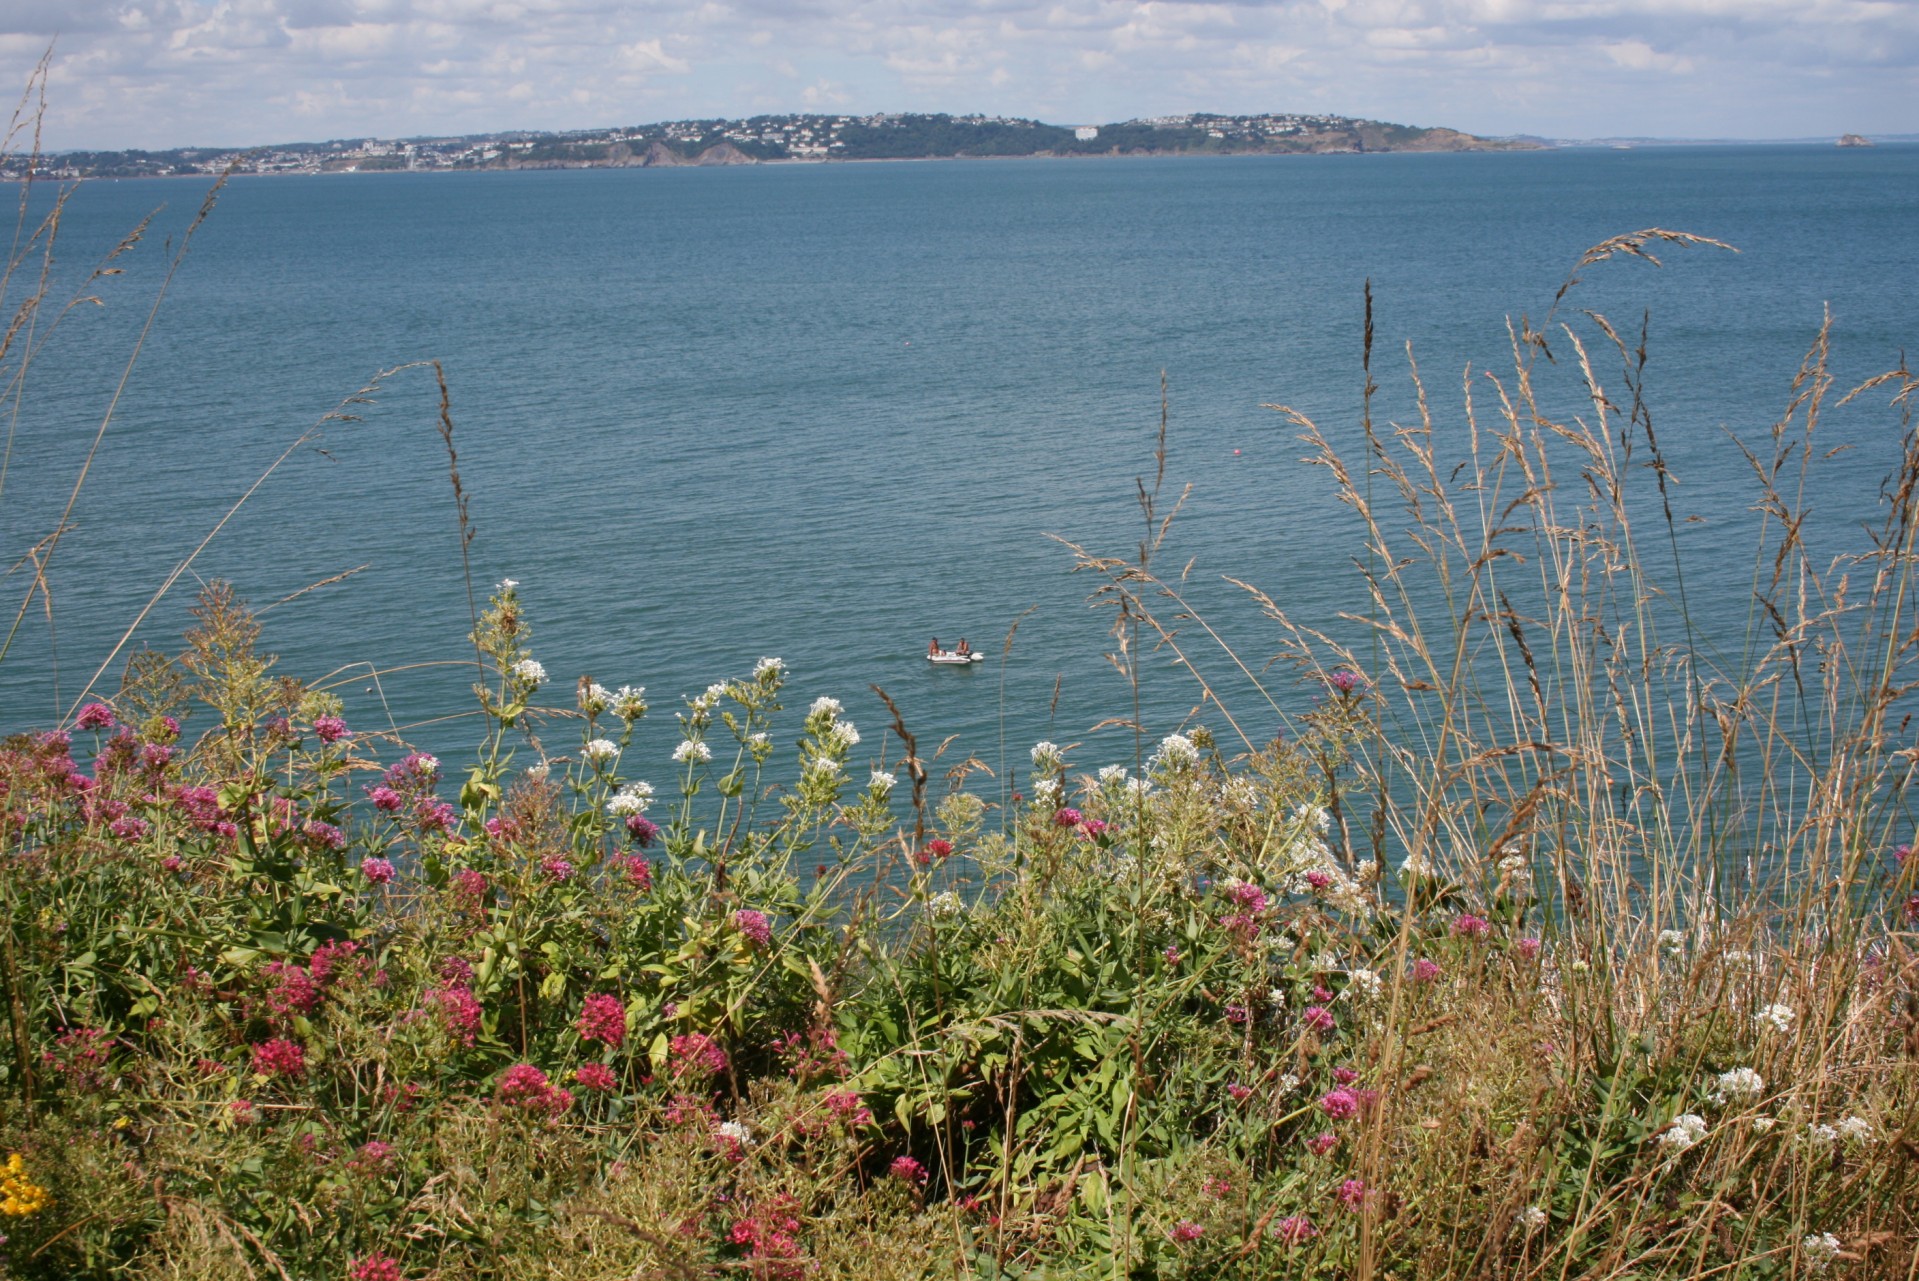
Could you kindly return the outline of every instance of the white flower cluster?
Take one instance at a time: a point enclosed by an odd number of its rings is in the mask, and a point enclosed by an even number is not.
[[[1302,1080],[1296,1075],[1289,1073],[1281,1076],[1275,1085],[1276,1098],[1283,1100],[1290,1097],[1298,1091]]]
[[[776,657],[761,657],[754,666],[752,674],[754,679],[759,680],[783,676],[787,669],[783,659]]]
[[[1258,789],[1249,778],[1235,777],[1221,784],[1218,794],[1222,804],[1230,808],[1257,810],[1260,804]]]
[[[1790,1031],[1796,1019],[1796,1012],[1787,1005],[1776,1003],[1767,1006],[1758,1011],[1754,1017],[1756,1023],[1763,1026],[1769,1026],[1783,1034]]]
[[[829,757],[820,757],[809,762],[805,768],[821,776],[828,778],[836,778],[842,774],[844,768],[839,761]]]
[[[703,741],[683,740],[674,747],[671,758],[676,762],[681,763],[696,761],[701,763],[710,762],[712,758],[712,751]]]
[[[1369,969],[1356,968],[1348,972],[1348,991],[1360,999],[1369,1000],[1379,999],[1383,991],[1383,981],[1377,973]]]
[[[1525,854],[1513,853],[1502,858],[1497,866],[1508,887],[1518,893],[1529,892],[1532,884],[1532,873],[1530,861]]]
[[[964,911],[964,904],[956,892],[948,890],[936,895],[927,902],[928,913],[937,918],[945,918],[959,915]]]
[[[1199,752],[1192,739],[1180,734],[1172,734],[1161,740],[1151,764],[1156,767],[1169,770],[1176,770],[1197,763]]]
[[[1548,1219],[1547,1211],[1536,1205],[1527,1207],[1515,1216],[1514,1229],[1528,1235],[1544,1226]]]
[[[618,745],[606,738],[596,738],[586,742],[581,749],[581,757],[586,761],[596,763],[617,757],[621,751]]]
[[[1836,1129],[1839,1137],[1849,1143],[1868,1143],[1874,1136],[1874,1130],[1870,1123],[1857,1115],[1849,1115],[1837,1123]]]
[[[869,780],[869,787],[875,791],[882,794],[890,792],[897,782],[895,775],[889,772],[875,769],[871,773]]]
[[[543,665],[536,660],[529,658],[516,662],[509,670],[513,677],[530,688],[536,688],[547,681],[547,673]]]
[[[581,711],[589,715],[597,715],[607,708],[613,697],[610,691],[598,683],[586,682],[581,685],[578,691],[578,702]]]
[[[809,710],[809,715],[814,716],[825,715],[836,718],[843,710],[843,706],[838,699],[823,695],[812,703]]]
[[[770,748],[771,743],[770,734],[760,730],[747,736],[745,744],[750,751],[757,752]]]
[[[1035,804],[1047,807],[1057,807],[1062,799],[1062,787],[1058,780],[1050,778],[1038,779],[1033,785]]]
[[[1153,791],[1153,783],[1148,779],[1144,778],[1126,779],[1128,789],[1134,798],[1143,798]]]
[[[854,725],[850,721],[836,718],[822,734],[822,740],[828,744],[849,750],[861,741],[859,733]]]
[[[612,708],[616,715],[630,724],[644,716],[648,708],[645,698],[645,688],[641,686],[622,685],[612,697]]]
[[[1402,863],[1400,869],[1402,876],[1408,879],[1418,879],[1431,878],[1434,874],[1433,865],[1420,853],[1411,853]]]
[[[1661,950],[1669,955],[1678,956],[1685,952],[1686,938],[1685,934],[1681,931],[1673,929],[1662,930],[1658,938],[1658,944]]]
[[[1098,780],[1101,787],[1116,786],[1126,781],[1128,777],[1128,771],[1125,766],[1114,764],[1100,767],[1097,774]]]
[[[1714,1103],[1722,1106],[1754,1101],[1762,1095],[1765,1089],[1765,1081],[1753,1068],[1741,1066],[1720,1074],[1716,1079],[1717,1087],[1711,1097]]]
[[[1777,1118],[1769,1115],[1756,1115],[1750,1119],[1749,1123],[1754,1132],[1762,1134],[1771,1132],[1778,1124]]]
[[[1676,1153],[1683,1152],[1698,1144],[1706,1136],[1708,1126],[1704,1118],[1696,1114],[1687,1113],[1674,1118],[1671,1126],[1660,1134],[1658,1141],[1660,1145]]]
[[[1031,760],[1034,768],[1044,770],[1055,769],[1063,763],[1060,747],[1050,741],[1042,740],[1034,745],[1031,751]]]
[[[1831,1125],[1814,1123],[1807,1126],[1804,1136],[1805,1141],[1809,1146],[1822,1151],[1829,1151],[1837,1145],[1839,1137],[1838,1131]]]
[[[646,781],[638,780],[624,785],[606,804],[607,813],[616,817],[626,817],[644,812],[654,795],[654,787]]]
[[[739,1121],[727,1121],[719,1124],[715,1129],[716,1135],[732,1140],[743,1147],[752,1145],[755,1141],[753,1133],[749,1127]]]
[[[1830,1232],[1807,1235],[1801,1242],[1801,1247],[1806,1257],[1808,1269],[1816,1273],[1823,1273],[1840,1253],[1842,1248],[1840,1240]]]
[[[513,591],[519,585],[517,580],[508,577],[501,580],[496,589],[499,594],[505,594]]]

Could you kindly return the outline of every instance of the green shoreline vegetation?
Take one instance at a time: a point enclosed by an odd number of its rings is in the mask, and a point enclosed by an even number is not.
[[[250,148],[185,147],[161,150],[75,151],[0,161],[0,178],[19,179],[31,171],[41,178],[133,177],[267,173],[468,172],[563,168],[610,168],[946,158],[1295,154],[1536,149],[1534,142],[1482,138],[1445,128],[1425,128],[1315,113],[1193,114],[1075,127],[1018,118],[916,113],[882,113],[870,115],[795,114],[680,121],[560,133],[517,131],[472,135],[274,144]]]
[[[1123,762],[1038,742],[1004,811],[929,754],[882,693],[785,707],[786,665],[771,656],[684,702],[670,760],[632,746],[646,691],[549,678],[516,583],[501,581],[473,622],[480,747],[458,768],[348,723],[334,693],[278,670],[236,591],[209,587],[178,654],[143,651],[62,724],[0,742],[0,1272],[17,1277],[433,1281],[553,1278],[1909,1278],[1919,1137],[1919,858],[1910,857],[1919,511],[1914,377],[1901,366],[1841,396],[1819,334],[1772,434],[1752,442],[1755,628],[1715,649],[1687,617],[1667,469],[1642,392],[1643,346],[1565,303],[1582,273],[1714,242],[1653,228],[1594,246],[1540,324],[1515,325],[1508,364],[1457,410],[1390,427],[1365,414],[1346,449],[1305,417],[1283,410],[1364,530],[1350,608],[1357,644],[1314,629],[1248,583],[1276,652],[1243,659],[1217,646],[1158,555],[1179,507],[1160,467],[1140,483],[1141,545],[1127,557],[1070,549],[1111,619],[1112,662],[1135,684],[1170,649],[1199,683],[1208,724],[1146,736]],[[1821,420],[1849,401],[1885,418],[1886,489],[1837,519],[1849,553],[1820,563],[1802,481],[1824,456]],[[27,227],[3,290],[30,316],[56,224]],[[0,352],[15,389],[33,355],[17,324]]]

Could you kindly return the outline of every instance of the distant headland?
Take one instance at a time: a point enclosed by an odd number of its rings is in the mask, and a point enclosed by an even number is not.
[[[558,133],[520,131],[481,135],[288,143],[249,148],[181,148],[159,151],[72,151],[38,157],[33,176],[56,178],[165,176],[238,172],[306,174],[399,171],[468,171],[1045,156],[1134,156],[1496,151],[1537,149],[1534,139],[1487,139],[1442,127],[1418,127],[1324,114],[1174,115],[1107,124],[1066,126],[1001,116],[890,113],[873,115],[794,114],[682,121]],[[27,177],[27,158],[17,157],[0,166],[0,177]]]

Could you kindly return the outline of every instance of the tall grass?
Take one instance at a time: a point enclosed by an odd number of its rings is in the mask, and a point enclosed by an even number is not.
[[[1583,272],[1706,239],[1650,229],[1588,251],[1541,324],[1517,323],[1499,373],[1467,371],[1456,408],[1436,409],[1414,365],[1415,422],[1375,424],[1370,312],[1358,443],[1283,409],[1364,529],[1348,614],[1314,624],[1241,583],[1274,630],[1274,654],[1234,653],[1159,558],[1181,502],[1166,495],[1164,424],[1132,554],[1073,549],[1113,614],[1114,663],[1133,683],[1134,758],[1113,763],[1034,743],[1019,798],[996,814],[964,765],[941,779],[899,712],[864,735],[838,699],[788,712],[785,664],[770,658],[685,702],[672,759],[645,761],[633,744],[646,692],[581,680],[557,698],[511,581],[473,611],[481,751],[456,768],[347,725],[336,697],[275,668],[258,619],[226,584],[204,592],[182,651],[140,659],[112,695],[0,748],[1,1227],[6,1271],[33,1277],[523,1278],[544,1277],[1914,1277],[1919,860],[1908,857],[1915,485],[1912,376],[1901,367],[1838,398],[1885,406],[1888,480],[1851,551],[1822,564],[1808,493],[1834,388],[1821,331],[1768,438],[1734,444],[1753,475],[1751,623],[1729,640],[1688,599],[1688,543],[1644,388],[1646,349],[1595,314],[1559,319]],[[1186,733],[1145,741],[1138,693],[1160,649],[1180,656],[1206,711]],[[467,544],[467,514],[443,383],[440,420]],[[35,602],[56,537],[28,558]],[[1246,729],[1271,713],[1289,730],[1268,742]]]

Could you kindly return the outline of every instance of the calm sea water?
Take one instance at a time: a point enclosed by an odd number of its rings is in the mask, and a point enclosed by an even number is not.
[[[1724,433],[1761,434],[1787,403],[1790,381],[1829,304],[1842,383],[1888,369],[1919,334],[1919,149],[1740,148],[1532,154],[929,164],[235,180],[199,232],[132,372],[52,570],[52,629],[37,600],[0,671],[0,720],[8,730],[61,716],[166,576],[285,447],[379,370],[434,357],[444,361],[474,521],[475,580],[518,579],[560,701],[578,675],[647,686],[658,710],[629,772],[663,778],[675,699],[778,654],[794,669],[791,707],[831,693],[881,749],[881,684],[923,741],[1000,766],[1002,731],[1018,765],[1034,739],[1083,740],[1098,719],[1131,712],[1087,578],[1053,535],[1123,555],[1139,541],[1134,478],[1151,476],[1163,370],[1169,387],[1168,494],[1195,487],[1160,563],[1192,566],[1193,595],[1256,666],[1272,651],[1271,632],[1219,575],[1251,579],[1308,622],[1359,606],[1353,528],[1271,403],[1296,405],[1349,443],[1357,432],[1363,282],[1374,283],[1381,418],[1412,419],[1405,344],[1430,382],[1442,432],[1457,439],[1462,371],[1507,366],[1506,320],[1542,312],[1582,249],[1612,234],[1655,225],[1721,238],[1743,252],[1682,251],[1594,268],[1572,301],[1634,326],[1651,309],[1650,391],[1697,545],[1723,563],[1733,612],[1750,562],[1746,486]],[[468,608],[431,375],[403,372],[264,483],[136,632],[136,643],[175,646],[199,580],[229,578],[259,607],[285,672],[337,682],[357,727],[393,728],[442,755],[470,750]],[[170,181],[88,184],[70,199],[60,235],[55,300],[145,213],[161,207],[146,241],[45,339],[16,414],[0,519],[8,566],[51,529],[133,347],[161,272],[204,191]],[[1887,414],[1848,412],[1830,430],[1862,448],[1835,461],[1815,506],[1849,513],[1871,498],[1892,441]],[[1189,677],[1160,660],[1145,691],[1149,734],[1176,729],[1198,697]],[[1256,737],[1273,732],[1275,716],[1212,656],[1201,660]],[[932,634],[994,655],[973,670],[929,669],[922,655]],[[1079,759],[1131,757],[1130,740],[1109,731]],[[363,566],[352,578],[273,606],[311,583]],[[1275,674],[1285,704],[1310,697]],[[9,621],[26,581],[7,578]],[[1002,675],[1000,642],[1023,619]]]

